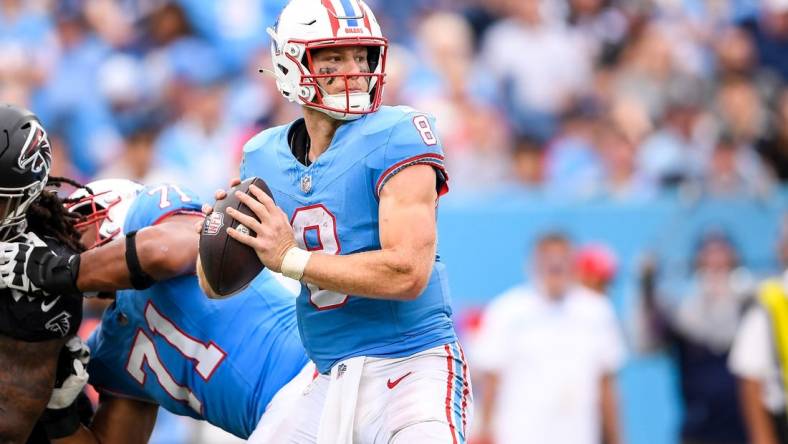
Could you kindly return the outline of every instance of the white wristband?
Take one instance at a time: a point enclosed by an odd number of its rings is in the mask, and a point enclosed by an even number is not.
[[[291,247],[285,254],[281,266],[281,273],[285,276],[299,281],[303,277],[304,271],[312,253],[301,249],[297,247]]]

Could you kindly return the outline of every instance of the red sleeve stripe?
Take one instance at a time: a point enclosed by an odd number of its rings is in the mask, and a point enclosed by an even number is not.
[[[407,167],[419,164],[426,164],[431,166],[441,172],[445,176],[438,195],[442,195],[448,192],[448,175],[444,166],[444,156],[433,153],[427,153],[405,159],[395,164],[383,172],[377,182],[375,189],[375,193],[378,198],[383,187],[392,177]]]

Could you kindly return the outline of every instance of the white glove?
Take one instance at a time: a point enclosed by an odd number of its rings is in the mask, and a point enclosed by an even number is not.
[[[29,232],[24,235],[24,239],[19,242],[0,242],[0,288],[6,288],[15,289],[27,293],[33,293],[41,290],[32,283],[27,274],[27,265],[30,261],[33,250],[40,247],[49,248],[36,234]]]
[[[46,408],[58,410],[68,407],[74,402],[87,383],[89,376],[86,368],[90,358],[90,352],[88,346],[77,336],[73,336],[65,345],[72,359],[72,364],[71,372],[61,385],[55,387]]]

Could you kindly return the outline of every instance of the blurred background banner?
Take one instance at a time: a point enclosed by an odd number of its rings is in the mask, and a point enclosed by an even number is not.
[[[439,252],[449,269],[456,321],[467,342],[472,344],[492,300],[519,283],[538,287],[533,259],[536,240],[546,232],[563,232],[570,240],[575,266],[571,282],[598,292],[612,304],[628,353],[617,379],[622,442],[638,444],[689,442],[722,443],[744,442],[741,431],[716,424],[726,414],[737,415],[736,382],[726,361],[742,313],[755,305],[758,281],[781,273],[788,264],[788,237],[784,217],[788,199],[788,0],[368,0],[390,42],[384,104],[409,105],[436,116],[452,191],[439,203]],[[49,130],[55,154],[53,174],[85,181],[116,176],[148,183],[164,181],[187,185],[206,199],[238,173],[241,147],[254,133],[299,117],[300,110],[280,97],[273,80],[257,71],[271,66],[267,26],[273,26],[285,0],[0,0],[0,100],[32,108]],[[153,442],[224,442],[212,432],[163,413]],[[475,387],[484,398],[485,383]]]

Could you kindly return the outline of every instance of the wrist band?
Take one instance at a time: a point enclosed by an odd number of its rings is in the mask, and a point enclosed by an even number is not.
[[[281,266],[281,273],[285,276],[300,281],[303,276],[306,266],[312,253],[301,249],[297,247],[291,247],[285,254]]]

